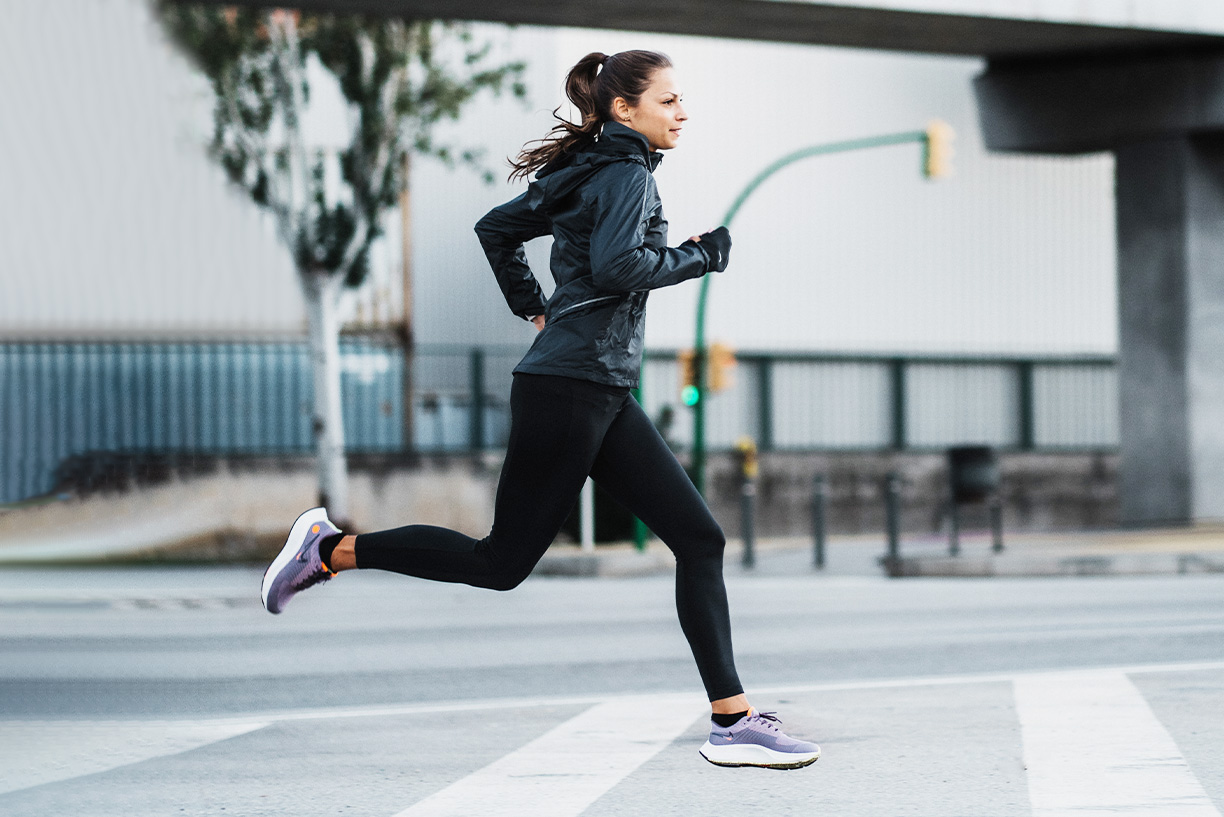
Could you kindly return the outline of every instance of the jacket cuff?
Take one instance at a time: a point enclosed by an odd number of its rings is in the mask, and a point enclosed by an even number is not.
[[[701,242],[695,241],[688,239],[679,246],[691,246],[698,249],[704,261],[702,273],[707,273],[713,270],[713,261],[705,247],[703,247]]]

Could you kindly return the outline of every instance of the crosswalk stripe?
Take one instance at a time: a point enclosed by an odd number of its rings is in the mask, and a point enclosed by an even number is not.
[[[588,694],[455,700],[407,704],[385,704],[254,711],[244,713],[239,717],[245,721],[256,720],[268,722],[331,720],[351,718],[406,716],[444,712],[471,712],[480,710],[589,705],[624,702],[627,707],[638,697],[631,695]],[[1050,673],[999,672],[973,674],[922,676],[805,684],[754,685],[749,694],[755,698],[840,691],[854,691],[966,685],[986,683],[1007,683],[1034,674],[1042,676]],[[1086,672],[1136,674],[1224,671],[1224,662],[1196,662],[1081,668],[1057,672],[1080,674]],[[232,716],[213,719],[217,722],[230,721]],[[668,692],[668,696],[680,697],[684,693]]]
[[[1123,673],[1089,673],[1056,673],[1015,678],[1014,688],[1034,817],[1101,817],[1123,813],[1133,817],[1221,817],[1174,742],[1140,692]]]
[[[268,724],[259,722],[138,722],[0,721],[0,794],[105,771],[152,759],[181,753],[263,728]]]
[[[501,817],[570,817],[582,813],[590,804],[673,741],[707,710],[700,697],[688,695],[671,699],[658,695],[636,701],[623,699],[594,706],[533,741],[399,813],[396,817],[454,817],[495,813]]]

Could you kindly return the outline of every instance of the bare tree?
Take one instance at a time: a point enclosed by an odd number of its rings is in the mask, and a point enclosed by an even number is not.
[[[215,95],[214,130],[209,152],[255,203],[273,213],[280,238],[293,256],[307,306],[314,392],[313,433],[318,463],[319,500],[337,520],[349,518],[344,432],[341,407],[340,298],[345,287],[358,287],[368,278],[370,248],[382,233],[382,219],[406,187],[407,156],[412,151],[479,167],[479,152],[435,144],[432,127],[444,118],[457,119],[464,105],[483,90],[525,96],[521,62],[486,67],[490,45],[476,43],[468,26],[456,23],[310,14],[294,11],[181,4],[172,0],[153,0],[158,16],[174,42],[206,76]],[[320,67],[333,77],[347,106],[347,145],[326,145],[306,125],[314,90],[308,77]]]

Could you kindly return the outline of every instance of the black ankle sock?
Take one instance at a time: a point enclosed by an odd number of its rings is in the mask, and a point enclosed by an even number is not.
[[[716,713],[712,714],[712,720],[718,725],[725,728],[733,725],[748,714],[748,710],[743,712],[730,714],[720,714]]]
[[[321,559],[324,565],[331,572],[335,572],[331,566],[331,558],[334,551],[344,536],[343,532],[326,537],[320,542],[319,549]]]

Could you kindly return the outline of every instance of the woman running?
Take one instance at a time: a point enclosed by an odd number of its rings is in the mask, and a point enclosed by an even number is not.
[[[490,535],[478,540],[445,528],[422,525],[346,536],[329,521],[324,508],[307,511],[294,523],[285,546],[264,575],[262,593],[265,609],[278,614],[295,593],[351,568],[381,569],[427,579],[501,590],[512,590],[526,578],[558,534],[589,475],[660,537],[676,556],[676,609],[713,709],[710,737],[699,752],[714,765],[796,768],[813,763],[821,754],[816,744],[794,740],[780,731],[776,717],[750,708],[734,666],[727,597],[722,574],[725,537],[697,490],[629,390],[638,384],[643,344],[645,306],[649,291],[726,269],[732,240],[725,226],[691,238],[674,248],[666,246],[667,225],[652,175],[666,150],[676,147],[687,117],[669,58],[653,51],[627,51],[612,55],[589,53],[567,74],[565,91],[583,119],[577,125],[562,119],[538,146],[520,151],[511,179],[537,174],[525,193],[486,214],[474,227],[511,312],[537,326],[536,341],[515,369],[510,401],[511,426]],[[523,243],[551,233],[554,294],[546,299],[524,256]]]

